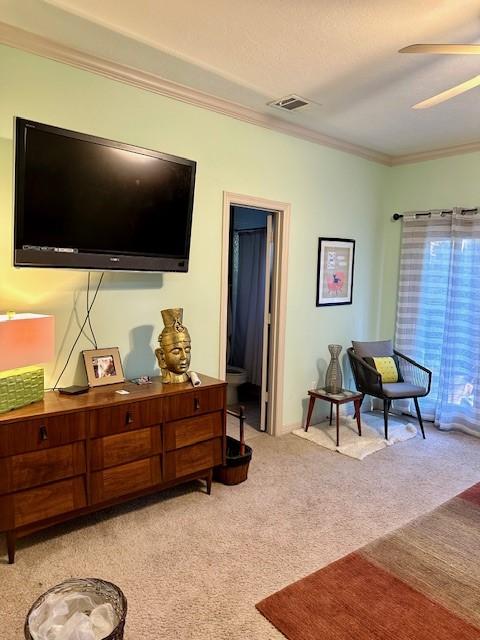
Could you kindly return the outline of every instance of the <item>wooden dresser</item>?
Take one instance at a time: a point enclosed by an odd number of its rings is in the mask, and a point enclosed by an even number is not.
[[[66,396],[53,392],[46,393],[43,401],[0,415],[0,532],[6,532],[9,563],[14,563],[16,539],[53,524],[180,483],[194,479],[205,479],[210,494],[213,468],[225,461],[225,422],[226,383],[201,375],[202,385],[193,389],[190,383],[164,385],[156,378],[149,386],[126,383],[98,387],[78,396]],[[128,391],[124,396],[115,392],[121,389]]]

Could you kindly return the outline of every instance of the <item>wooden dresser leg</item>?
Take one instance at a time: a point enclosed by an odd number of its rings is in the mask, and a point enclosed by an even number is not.
[[[8,559],[8,564],[13,564],[15,559],[16,539],[15,531],[7,531],[6,536],[7,545]]]
[[[210,469],[208,476],[206,478],[207,490],[207,494],[210,495],[211,494],[211,490],[213,475],[213,469]]]

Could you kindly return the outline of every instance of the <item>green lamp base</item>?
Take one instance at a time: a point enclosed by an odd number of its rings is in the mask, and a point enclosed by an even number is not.
[[[29,366],[6,371],[0,373],[0,413],[15,409],[43,399],[44,393],[44,368],[36,366]]]

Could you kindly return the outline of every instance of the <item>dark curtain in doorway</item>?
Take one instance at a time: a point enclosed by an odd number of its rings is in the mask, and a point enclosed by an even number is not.
[[[234,245],[232,289],[232,303],[231,364],[247,369],[250,383],[261,386],[264,312],[266,252],[266,228],[257,230],[235,232]]]

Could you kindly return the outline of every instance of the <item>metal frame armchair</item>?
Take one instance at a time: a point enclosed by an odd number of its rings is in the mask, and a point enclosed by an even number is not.
[[[409,357],[392,348],[390,340],[381,342],[361,343],[353,342],[354,346],[347,349],[349,359],[357,390],[363,394],[372,396],[383,400],[385,439],[388,439],[388,414],[393,400],[404,399],[413,399],[415,406],[418,420],[424,440],[425,434],[418,398],[426,396],[430,392],[432,372]],[[392,383],[382,383],[381,374],[363,359],[369,356],[394,355],[398,358],[399,371],[404,381]],[[389,348],[390,353],[378,353],[375,345]],[[362,356],[355,352],[355,344],[361,344]],[[365,345],[372,345],[372,354],[365,353]]]

